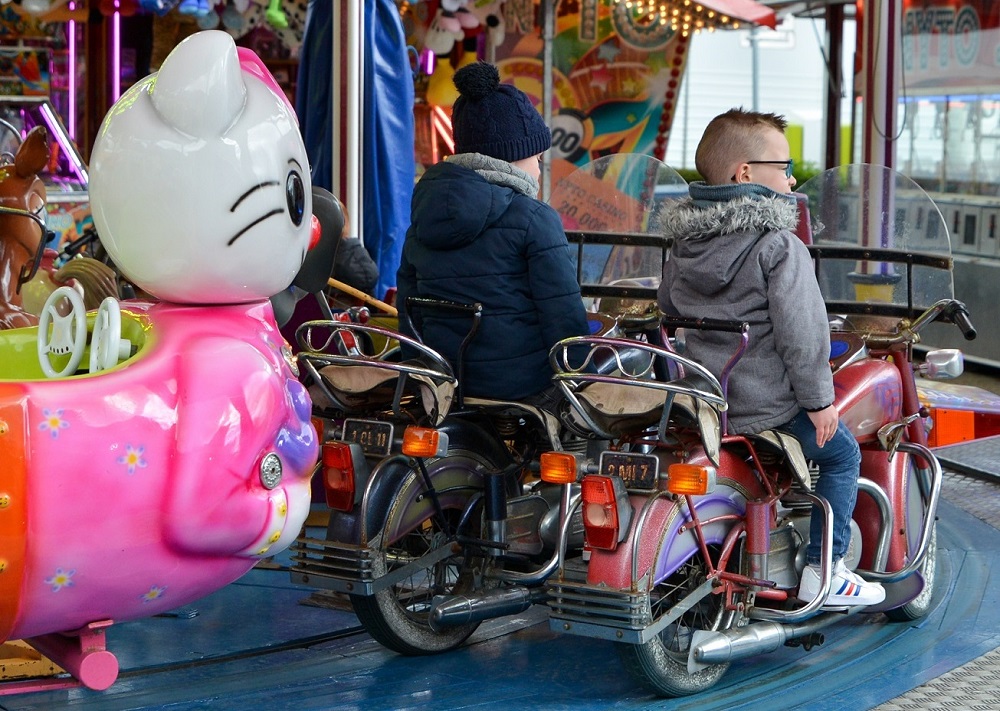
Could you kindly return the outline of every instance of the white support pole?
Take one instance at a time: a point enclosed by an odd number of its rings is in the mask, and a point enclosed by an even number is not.
[[[897,126],[898,93],[900,84],[901,0],[875,0],[865,4],[862,19],[862,45],[859,49],[862,53],[861,81],[863,146],[862,145],[862,162],[895,168],[895,142],[898,137]]]
[[[363,221],[360,216],[363,203],[363,168],[361,158],[361,149],[363,137],[364,83],[363,75],[364,59],[364,25],[363,0],[345,0],[334,13],[332,67],[333,86],[332,135],[332,185],[334,194],[342,197],[356,235],[363,239]]]

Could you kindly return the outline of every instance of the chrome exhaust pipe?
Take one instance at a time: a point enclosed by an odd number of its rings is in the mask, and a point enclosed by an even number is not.
[[[843,620],[848,613],[840,612],[827,612],[801,624],[782,624],[771,621],[756,621],[746,626],[724,631],[694,631],[688,658],[688,672],[692,674],[710,665],[724,663],[773,651],[790,640],[809,635],[834,623]],[[855,611],[863,608],[855,607]]]
[[[524,586],[517,585],[487,590],[471,595],[437,596],[433,599],[428,624],[435,630],[523,612],[547,595],[543,589],[534,589]]]

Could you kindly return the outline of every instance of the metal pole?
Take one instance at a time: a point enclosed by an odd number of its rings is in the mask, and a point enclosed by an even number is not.
[[[365,31],[363,0],[347,0],[348,13],[347,50],[348,63],[346,94],[347,103],[346,132],[347,140],[345,160],[347,181],[344,186],[345,204],[358,237],[364,240],[361,206],[363,199],[363,167],[361,161],[361,148],[364,139],[362,123],[364,87],[363,70],[365,58],[365,48],[363,39]]]
[[[552,123],[553,71],[552,46],[554,41],[555,27],[555,7],[558,0],[542,0],[541,8],[543,15],[543,60],[542,113],[545,124],[551,128]],[[547,203],[551,190],[551,152],[547,151],[543,156],[541,168],[541,200]]]
[[[825,7],[827,58],[827,85],[825,95],[825,127],[824,168],[828,169],[840,165],[841,143],[841,104],[843,96],[843,38],[844,6],[840,4],[832,4]]]

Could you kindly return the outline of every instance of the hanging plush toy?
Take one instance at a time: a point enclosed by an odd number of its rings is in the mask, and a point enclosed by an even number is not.
[[[441,0],[441,4],[427,30],[424,41],[425,47],[436,54],[441,55],[448,54],[452,49],[455,42],[464,38],[465,30],[479,27],[481,23],[478,17],[466,8],[468,0]]]
[[[466,6],[469,0],[441,0],[440,17],[440,24],[447,30],[451,32],[456,33],[462,30],[475,28],[479,26],[480,22],[477,16],[470,12]]]

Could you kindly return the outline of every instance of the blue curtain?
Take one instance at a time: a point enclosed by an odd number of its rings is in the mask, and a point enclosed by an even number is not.
[[[330,0],[309,0],[299,62],[295,106],[301,131],[311,166],[313,184],[328,190],[332,189],[331,147],[332,143],[331,97],[332,89],[331,60],[333,48],[332,41],[332,19],[333,5]]]
[[[414,95],[412,72],[407,51],[404,31],[398,8],[393,0],[365,0],[366,51],[364,76],[367,89],[365,100],[363,160],[364,166],[364,233],[366,246],[379,266],[380,276],[376,289],[378,297],[384,296],[387,289],[394,286],[406,231],[409,225],[410,202],[415,176],[413,107]]]
[[[409,221],[409,209],[415,174],[413,105],[414,95],[412,76],[401,18],[393,0],[365,0],[365,62],[363,73],[366,92],[364,99],[362,162],[364,175],[364,198],[361,217],[350,215],[353,224],[363,224],[365,247],[378,265],[381,274],[374,293],[380,299],[393,286]],[[310,0],[300,56],[296,98],[296,108],[303,137],[312,168],[312,184],[332,190],[331,148],[332,144],[331,98],[332,14],[332,0]]]

